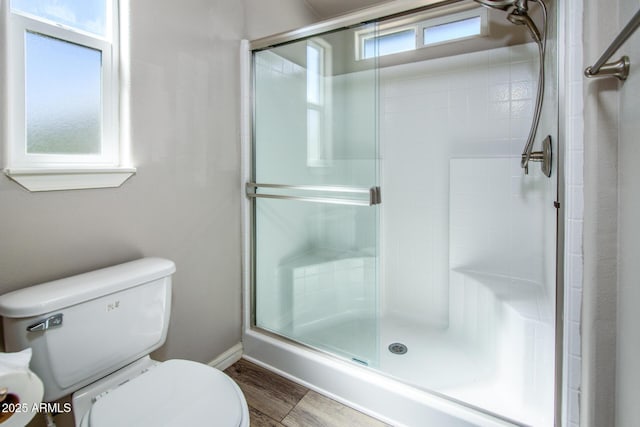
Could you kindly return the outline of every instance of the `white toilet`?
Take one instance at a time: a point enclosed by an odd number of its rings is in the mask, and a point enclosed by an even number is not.
[[[0,296],[0,314],[3,318],[5,351],[18,351],[28,347],[34,349],[30,368],[42,379],[45,389],[43,401],[51,402],[71,393],[76,426],[90,427],[115,426],[199,426],[240,427],[249,426],[249,415],[245,398],[235,382],[219,370],[203,364],[185,360],[153,361],[148,354],[165,343],[169,320],[171,297],[171,278],[176,269],[173,261],[157,258],[145,258],[139,260],[19,290]]]

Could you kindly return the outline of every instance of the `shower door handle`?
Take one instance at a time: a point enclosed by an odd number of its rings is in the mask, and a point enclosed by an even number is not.
[[[340,186],[291,185],[273,184],[265,184],[250,182],[246,184],[246,195],[250,198],[266,198],[298,201],[318,203],[359,206],[371,206],[381,204],[381,198],[380,187],[376,186],[368,188]],[[348,196],[346,197],[306,196],[281,194],[258,193],[257,188],[270,188],[278,190],[290,190],[300,192],[316,192],[338,194]],[[359,194],[368,196],[367,198],[361,197],[352,197]]]

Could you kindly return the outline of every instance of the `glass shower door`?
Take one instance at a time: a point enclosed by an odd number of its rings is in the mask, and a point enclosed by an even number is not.
[[[374,59],[355,61],[355,52],[346,50],[344,46],[353,46],[354,28],[254,52],[254,159],[253,182],[247,183],[247,195],[253,199],[254,243],[254,321],[256,326],[307,345],[369,365],[375,365],[377,358],[377,322],[378,206],[381,197],[378,189],[377,116],[377,67]]]

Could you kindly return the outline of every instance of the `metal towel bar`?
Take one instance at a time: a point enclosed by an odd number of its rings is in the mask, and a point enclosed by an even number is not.
[[[289,200],[319,203],[359,206],[371,206],[381,203],[380,191],[379,187],[364,188],[341,186],[324,186],[300,185],[263,184],[252,182],[246,184],[246,196],[252,198],[265,198]],[[329,193],[354,194],[368,194],[368,199],[320,197],[308,196],[297,196],[277,194],[256,193],[255,190],[259,188],[270,188],[282,190],[307,191],[315,191]]]
[[[589,78],[598,77],[607,77],[611,76],[616,77],[621,80],[625,80],[628,76],[630,67],[630,61],[628,56],[624,56],[616,62],[606,63],[611,57],[634,32],[640,25],[640,9],[622,30],[596,62],[595,64],[586,68],[584,72],[585,76]]]

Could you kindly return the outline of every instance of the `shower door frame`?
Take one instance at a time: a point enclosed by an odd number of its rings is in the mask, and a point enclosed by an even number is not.
[[[255,77],[252,58],[253,52],[321,34],[375,21],[390,19],[452,4],[461,3],[467,0],[397,0],[368,8],[297,29],[249,41],[243,40],[240,47],[241,63],[241,172],[243,235],[243,343],[252,333],[264,336],[270,341],[281,342],[298,349],[309,352],[315,358],[326,359],[328,364],[348,363],[336,355],[264,329],[256,325],[256,199],[245,195],[245,185],[255,182],[255,140],[255,104],[253,94],[255,86]],[[565,304],[565,253],[565,189],[566,181],[564,164],[566,143],[559,143],[560,139],[568,135],[565,114],[565,64],[559,59],[565,57],[567,35],[564,24],[567,13],[561,2],[554,1],[557,57],[556,61],[557,92],[557,134],[555,154],[556,160],[556,195],[555,199],[556,217],[555,337],[554,426],[561,427],[566,413],[565,366]],[[428,390],[415,389],[422,393],[427,393],[473,410],[478,409]],[[395,381],[367,368],[349,364],[355,369],[363,369],[373,376],[383,377],[389,381]],[[295,375],[280,371],[282,375],[295,379]],[[359,408],[364,412],[374,413],[366,408]],[[309,388],[322,389],[308,383]],[[335,396],[339,400],[348,401]]]

